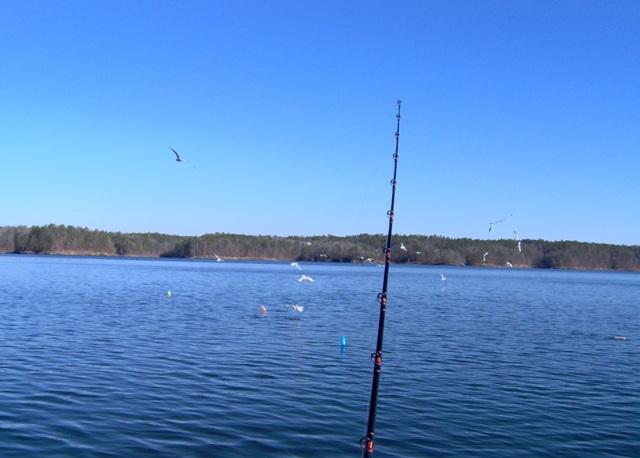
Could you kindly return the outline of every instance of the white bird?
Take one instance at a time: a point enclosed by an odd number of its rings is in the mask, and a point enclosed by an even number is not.
[[[177,151],[176,151],[172,148],[168,148],[175,154],[176,158],[176,162],[183,162],[183,160]]]
[[[486,262],[486,257],[488,256],[489,252],[485,252],[483,256],[483,262]]]
[[[307,247],[308,246],[311,246],[312,244],[312,242],[306,242]]]
[[[518,251],[521,252],[522,252],[521,242],[519,239],[518,244]]]
[[[314,282],[314,280],[310,277],[303,274],[298,280],[298,282]]]
[[[171,290],[169,290],[166,292],[166,296],[167,298],[171,298],[172,297],[172,293]]]
[[[440,273],[441,279],[442,281],[446,281],[447,279],[447,278],[444,274]]]
[[[421,255],[422,254],[421,251],[416,251],[417,256],[418,255]]]
[[[510,268],[514,267],[513,266],[511,262],[507,261],[506,260],[506,265]]]
[[[625,336],[613,336],[613,339],[616,340],[627,340],[627,337]]]
[[[216,257],[216,261],[218,262],[222,262],[223,260],[223,259],[219,257],[215,252],[214,255]]]
[[[302,271],[302,269],[299,264],[298,262],[292,262],[289,264],[297,269],[297,270]]]
[[[402,241],[400,247],[400,249],[403,251],[407,251],[407,249],[404,245]]]
[[[501,223],[505,221],[510,217],[514,215],[511,214],[507,217],[505,217],[490,223],[489,229],[489,233],[490,233],[493,227],[493,225]]]
[[[298,312],[303,312],[304,310],[304,306],[297,304],[290,304],[289,306],[290,310]]]

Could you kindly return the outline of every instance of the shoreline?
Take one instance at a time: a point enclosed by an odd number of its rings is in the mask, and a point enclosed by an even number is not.
[[[0,256],[50,257],[71,257],[100,258],[154,260],[173,260],[217,262],[217,258],[203,256],[191,257],[128,254],[120,255],[92,252],[0,252]],[[457,264],[405,262],[392,262],[391,264],[400,266],[405,265],[416,266],[472,268],[479,268],[513,270],[538,270],[592,272],[631,273],[640,273],[640,269],[633,270],[621,269],[577,267],[539,267],[515,264],[511,267],[491,263],[477,264]],[[222,261],[257,262],[292,262],[291,258],[245,257],[224,257]],[[321,261],[301,259],[295,261],[308,263],[329,264],[377,265],[383,263],[370,262],[325,260]]]

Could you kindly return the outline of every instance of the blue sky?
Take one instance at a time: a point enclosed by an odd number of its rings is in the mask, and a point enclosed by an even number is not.
[[[563,239],[637,244],[640,237],[640,158],[640,2],[538,1],[457,2],[233,1],[114,1],[4,1],[0,3],[0,161],[0,225],[59,223],[111,230],[197,234],[220,231],[253,234],[328,234],[381,233],[386,230],[394,140],[396,98],[403,98],[396,228],[397,232],[488,238],[488,222],[513,213],[491,236],[509,237],[515,228],[523,238]],[[168,147],[176,148],[190,163],[176,164]]]

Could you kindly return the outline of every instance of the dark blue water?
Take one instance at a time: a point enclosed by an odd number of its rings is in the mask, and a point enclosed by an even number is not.
[[[374,350],[382,269],[367,265],[302,264],[315,283],[297,283],[298,271],[286,264],[0,256],[0,457],[246,457],[359,457],[358,439],[364,434],[372,368],[368,355]],[[392,266],[377,430],[376,457],[640,457],[640,278],[639,274]],[[304,305],[303,313],[290,311],[288,304]],[[260,316],[260,303],[268,304],[267,317]],[[346,335],[347,349],[341,350],[340,339]]]

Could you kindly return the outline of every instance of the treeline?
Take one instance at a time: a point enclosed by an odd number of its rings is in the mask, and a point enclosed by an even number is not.
[[[85,255],[199,258],[266,259],[283,260],[383,263],[382,251],[385,241],[385,236],[364,234],[343,237],[333,236],[256,236],[221,233],[207,234],[195,237],[169,235],[156,233],[116,233],[62,225],[0,227],[0,253],[76,254]],[[640,271],[640,246],[628,246],[568,241],[552,242],[540,240],[521,240],[521,252],[516,241],[511,239],[483,240],[417,235],[396,235],[394,239],[393,262],[439,265],[504,266],[546,268],[601,269]]]

